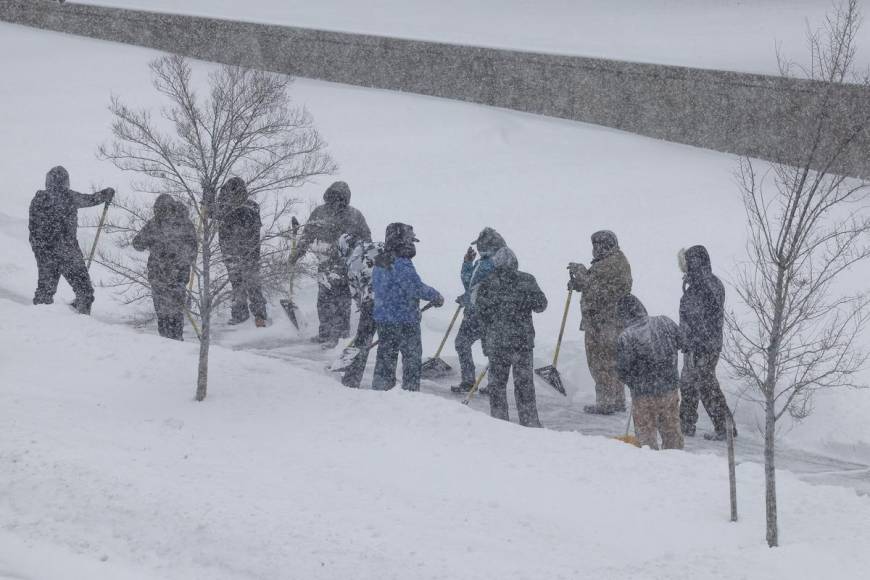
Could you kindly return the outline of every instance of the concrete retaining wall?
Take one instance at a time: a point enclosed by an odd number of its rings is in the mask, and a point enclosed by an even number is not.
[[[147,12],[33,0],[0,0],[0,20],[56,31],[143,46],[215,62],[244,65],[302,77],[455,99],[597,124],[648,136],[728,152],[790,162],[802,161],[796,145],[803,139],[816,101],[822,98],[824,84],[757,75],[492,49]],[[870,91],[856,86],[836,86],[831,97],[832,123],[847,126],[850,119],[869,114]],[[865,133],[843,159],[842,173],[870,178],[870,139]]]

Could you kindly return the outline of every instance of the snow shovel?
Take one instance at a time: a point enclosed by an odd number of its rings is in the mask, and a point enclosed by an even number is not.
[[[632,445],[636,447],[640,447],[640,443],[637,437],[629,434],[632,421],[632,406],[630,403],[628,411],[628,419],[624,436],[617,436],[613,438],[617,440]]]
[[[475,393],[479,390],[479,386],[486,375],[488,371],[489,366],[487,366],[481,373],[476,380],[471,389],[461,403],[464,405],[468,405]]]
[[[567,396],[560,374],[557,369],[557,364],[566,323],[572,298],[573,290],[569,290],[566,302],[553,360],[552,365],[550,365],[536,369],[534,372],[561,394]]]
[[[110,201],[105,201],[104,208],[100,219],[98,225],[94,240],[87,261],[87,269],[89,270],[94,257],[100,235],[105,223],[110,204]]]
[[[330,364],[329,370],[333,372],[346,372],[356,359],[364,350],[366,354],[379,344],[379,340],[375,340],[365,349],[353,346],[352,342],[345,347],[337,359]],[[421,314],[433,306],[430,302],[420,310]]]
[[[439,357],[443,349],[455,323],[462,308],[462,304],[458,305],[444,336],[440,344],[433,357],[427,360],[422,364],[421,371],[421,376],[425,378],[432,379],[442,377],[446,375],[452,370],[451,366]]]
[[[289,283],[288,298],[279,300],[281,305],[294,327],[299,331],[299,325],[295,311],[297,308],[293,301],[293,286],[296,268],[294,264],[290,271],[289,278]],[[299,223],[294,215],[291,220],[291,255],[295,254],[297,243],[297,238],[299,227]]]

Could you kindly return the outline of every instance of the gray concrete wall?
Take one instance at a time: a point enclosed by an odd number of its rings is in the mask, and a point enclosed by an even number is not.
[[[660,139],[739,154],[790,162],[802,162],[799,148],[826,86],[818,83],[747,74],[576,57],[530,53],[221,20],[207,18],[58,3],[45,0],[0,0],[0,20],[51,30],[148,47],[215,62],[245,65],[302,77],[455,99],[602,125]],[[870,90],[856,86],[836,86],[831,94],[832,123],[848,127],[849,120],[869,115]],[[865,132],[845,157],[840,172],[870,178],[870,139]]]

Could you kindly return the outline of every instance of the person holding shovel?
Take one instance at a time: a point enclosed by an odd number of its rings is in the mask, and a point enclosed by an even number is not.
[[[359,313],[359,320],[355,337],[350,350],[354,351],[352,360],[343,374],[342,385],[353,388],[359,388],[368,358],[370,345],[376,331],[376,326],[373,315],[374,307],[374,297],[372,281],[375,260],[383,251],[383,243],[360,240],[349,234],[342,234],[338,241],[338,250],[346,264],[350,291]]]
[[[620,380],[626,384],[631,392],[632,412],[639,445],[659,449],[658,438],[660,434],[663,449],[682,449],[684,443],[680,425],[679,410],[679,386],[678,355],[681,344],[680,329],[674,321],[665,316],[650,317],[640,300],[631,293],[620,299],[616,307],[616,316],[622,331],[617,340],[616,371]]]
[[[483,346],[490,363],[489,370],[489,395],[491,416],[509,421],[509,415],[506,388],[509,375],[513,371],[515,395],[520,425],[531,427],[542,427],[537,412],[534,385],[533,356],[535,332],[531,313],[541,313],[547,308],[547,299],[532,275],[517,270],[516,260],[498,265],[490,276],[480,284],[476,292],[476,307],[484,332]]]
[[[69,173],[64,167],[58,166],[51,169],[46,176],[45,189],[36,193],[29,207],[29,240],[36,260],[38,272],[38,283],[33,300],[33,305],[52,304],[59,280],[62,275],[72,288],[76,297],[71,306],[80,314],[90,314],[94,298],[94,291],[86,263],[77,239],[78,220],[77,215],[78,209],[110,203],[114,196],[114,189],[106,188],[94,194],[82,194],[70,189]]]
[[[477,246],[480,258],[475,260],[477,254],[473,247],[469,247],[464,257],[460,275],[465,291],[456,301],[464,307],[463,319],[455,340],[455,347],[460,363],[461,379],[460,384],[450,388],[453,393],[468,393],[473,387],[477,375],[472,350],[473,344],[482,339],[484,331],[477,315],[475,300],[479,285],[490,276],[498,266],[512,267],[515,271],[518,266],[517,258],[500,234],[494,229],[487,227],[482,230],[477,238],[470,245]]]
[[[183,340],[184,311],[187,294],[187,287],[193,265],[196,261],[198,244],[195,226],[190,219],[185,205],[168,194],[161,194],[154,203],[153,216],[132,240],[132,247],[138,251],[148,250],[147,274],[156,315],[159,335],[174,340]]]
[[[419,392],[421,375],[422,349],[419,301],[424,300],[430,302],[437,308],[444,304],[443,296],[435,289],[424,284],[417,273],[412,261],[416,254],[415,242],[419,242],[410,224],[392,223],[386,227],[384,250],[376,260],[373,272],[374,302],[374,314],[379,340],[372,390],[390,390],[395,386],[398,355],[402,353],[403,374],[402,389]]]
[[[588,270],[583,264],[569,264],[570,279],[568,288],[581,292],[581,329],[585,334],[585,344],[588,366],[595,383],[596,403],[583,408],[586,413],[608,415],[625,410],[625,390],[616,373],[616,342],[621,329],[616,316],[616,305],[622,297],[630,293],[632,288],[632,278],[630,264],[619,247],[616,235],[610,231],[598,231],[592,235],[593,259]]]

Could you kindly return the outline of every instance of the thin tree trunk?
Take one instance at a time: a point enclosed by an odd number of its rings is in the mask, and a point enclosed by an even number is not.
[[[211,252],[210,243],[210,228],[209,218],[203,219],[202,254],[203,263],[202,268],[201,313],[202,326],[201,330],[200,347],[197,382],[196,401],[202,401],[206,398],[208,381],[208,362],[210,343],[210,324],[212,304],[210,277]]]
[[[766,502],[766,514],[767,542],[770,547],[778,547],[777,499],[775,473],[775,403],[772,394],[766,395],[765,412],[765,423],[764,446]]]

